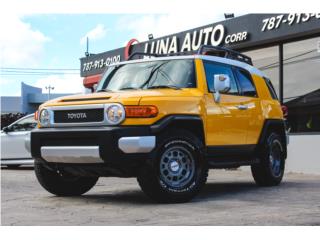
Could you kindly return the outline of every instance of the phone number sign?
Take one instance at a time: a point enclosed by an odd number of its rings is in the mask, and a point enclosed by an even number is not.
[[[81,63],[81,76],[84,77],[102,73],[107,66],[114,63],[125,61],[129,54],[137,51],[140,52],[158,54],[178,54],[192,54],[196,53],[200,46],[204,44],[215,46],[225,46],[239,51],[259,48],[316,36],[320,36],[320,13],[293,13],[289,14],[250,14],[200,27],[139,43],[136,39],[134,39],[137,43],[129,46],[98,54],[93,54],[80,59]]]

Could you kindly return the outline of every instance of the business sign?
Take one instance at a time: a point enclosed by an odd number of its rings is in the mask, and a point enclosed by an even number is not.
[[[308,14],[250,14],[197,28],[151,40],[139,43],[135,38],[131,40],[126,47],[113,50],[98,54],[92,54],[81,59],[81,76],[83,77],[101,74],[108,65],[126,60],[130,54],[137,51],[145,53],[179,55],[196,53],[201,45],[223,46],[239,50],[246,50],[276,44],[282,42],[288,42],[303,38],[320,35],[320,13],[312,13]]]

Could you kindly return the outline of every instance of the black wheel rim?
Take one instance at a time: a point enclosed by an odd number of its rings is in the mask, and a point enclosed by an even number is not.
[[[270,147],[269,158],[270,165],[272,173],[275,177],[277,177],[281,176],[282,172],[282,162],[281,158],[282,152],[282,147],[280,141],[276,140],[274,140],[271,145]]]
[[[194,176],[195,170],[195,163],[194,158],[190,151],[183,147],[179,146],[175,146],[168,149],[162,154],[160,161],[160,179],[167,185],[172,188],[182,188],[186,186]]]

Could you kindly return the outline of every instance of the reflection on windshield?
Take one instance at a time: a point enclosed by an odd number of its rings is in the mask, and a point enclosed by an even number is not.
[[[183,59],[179,60],[153,61],[146,62],[133,63],[122,65],[115,67],[115,66],[108,68],[98,86],[97,91],[111,91],[128,90],[137,89],[160,88],[172,88],[176,89],[185,88],[192,88],[196,87],[195,81],[194,64],[193,59]]]

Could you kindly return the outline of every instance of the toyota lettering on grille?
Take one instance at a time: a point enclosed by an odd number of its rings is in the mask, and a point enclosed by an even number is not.
[[[65,110],[55,110],[54,113],[54,123],[64,123],[69,124],[76,123],[103,122],[104,120],[104,109],[102,108],[96,108],[94,109],[83,109],[79,110],[75,109]]]
[[[87,117],[86,113],[68,113],[67,116],[68,119],[86,119]]]

